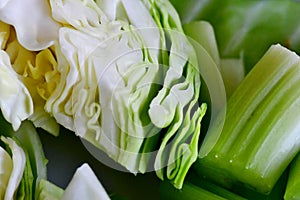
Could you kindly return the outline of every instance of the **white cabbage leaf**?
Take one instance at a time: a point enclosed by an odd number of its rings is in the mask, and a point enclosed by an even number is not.
[[[6,150],[1,147],[0,148],[0,198],[3,199],[5,195],[8,183],[13,167],[13,163],[12,159],[8,153],[7,154]]]
[[[10,68],[18,74],[18,78],[25,86],[29,92],[33,105],[33,113],[29,116],[25,117],[32,121],[36,127],[40,127],[46,130],[54,135],[58,135],[59,131],[59,126],[56,122],[54,118],[47,113],[44,108],[46,100],[51,96],[52,92],[56,87],[57,83],[59,80],[60,76],[57,70],[57,64],[55,56],[53,54],[51,49],[45,49],[39,52],[30,51],[21,46],[15,35],[15,31],[12,29],[9,35],[8,41],[5,46],[4,51],[8,54],[11,64]]]
[[[101,183],[96,176],[93,171],[88,164],[85,163],[77,169],[71,180],[67,186],[63,194],[61,199],[64,200],[75,200],[90,199],[94,199],[109,200],[110,199],[107,193]]]
[[[5,194],[3,199],[6,200],[10,200],[15,198],[17,193],[18,188],[22,178],[24,171],[26,162],[26,158],[25,154],[23,150],[12,138],[1,136],[1,140],[8,146],[11,151],[12,157],[12,170],[7,185]]]
[[[58,36],[58,30],[60,25],[52,19],[50,12],[50,7],[48,1],[42,0],[11,0],[7,1],[1,2],[0,7],[0,20],[4,22],[13,26],[16,30],[18,39],[21,45],[27,49],[34,51],[38,51],[49,47],[54,44]]]
[[[18,75],[12,68],[8,54],[4,51],[0,49],[0,107],[2,112],[5,119],[13,125],[14,131],[18,129],[22,121],[28,118],[33,112],[33,103],[29,92],[22,82],[18,79]]]

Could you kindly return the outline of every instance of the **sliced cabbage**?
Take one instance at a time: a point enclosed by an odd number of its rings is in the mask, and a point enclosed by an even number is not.
[[[22,121],[29,117],[33,112],[33,103],[29,92],[23,84],[18,78],[18,76],[11,66],[10,60],[8,55],[5,51],[1,50],[0,51],[0,107],[5,119],[13,125],[14,131],[18,129]]]
[[[8,183],[13,167],[13,163],[12,159],[8,153],[1,147],[0,148],[0,198],[3,199],[5,195]]]
[[[22,81],[27,87],[33,100],[34,112],[29,118],[38,127],[42,127],[57,136],[58,130],[56,122],[71,130],[97,147],[102,150],[132,173],[144,172],[155,169],[159,177],[170,179],[177,188],[181,188],[185,175],[197,156],[201,121],[206,111],[206,104],[198,105],[201,83],[197,57],[194,49],[185,35],[177,12],[168,1],[138,0],[115,0],[110,6],[107,1],[79,0],[54,0],[38,3],[34,0],[28,0],[15,6],[16,0],[3,4],[0,13],[0,19],[14,26],[16,31],[16,37],[13,31],[5,48],[10,57],[13,69],[19,74]],[[44,20],[44,24],[50,26],[40,31],[29,35],[23,30],[30,30],[28,23],[16,26],[21,21],[28,18],[11,17],[7,12],[15,13],[23,3],[39,10],[33,17],[31,29],[44,27],[40,22]],[[20,17],[25,12],[20,12]],[[41,50],[36,52],[31,50]]]
[[[25,167],[26,161],[26,157],[24,152],[22,148],[12,139],[8,137],[1,136],[1,140],[7,145],[11,151],[13,164],[12,165],[12,170],[7,185],[5,194],[3,199],[6,200],[10,200],[15,198],[17,194],[17,191],[23,175]]]
[[[15,164],[14,156],[14,152],[18,152],[19,151],[23,152],[22,155],[24,154],[25,158],[25,164],[22,176],[15,195],[16,199],[30,199],[34,198],[38,194],[37,189],[41,179],[47,179],[47,173],[46,168],[47,160],[44,154],[42,145],[38,134],[34,126],[31,122],[27,120],[23,121],[20,127],[17,131],[14,131],[10,123],[6,121],[2,115],[0,115],[0,126],[1,128],[0,133],[6,142],[8,140],[12,143],[18,146],[17,150],[13,151],[9,145],[6,145],[10,148],[6,148],[13,158],[12,162],[12,166]],[[11,167],[11,170],[6,169],[5,173],[10,177],[11,171],[14,167]],[[22,167],[18,162],[16,165]],[[7,167],[11,166],[8,162]]]
[[[107,193],[101,183],[97,178],[96,176],[88,164],[84,164],[78,168],[73,176],[71,181],[70,181],[63,194],[61,199],[64,200],[75,200],[90,199],[94,199],[109,200],[110,199]]]
[[[158,87],[153,84],[159,82],[160,77],[158,62],[159,42],[160,32],[154,27],[155,23],[149,13],[136,13],[137,17],[147,17],[147,24],[135,24],[143,28],[147,26],[153,29],[146,29],[155,37],[151,44],[149,38],[146,45],[142,36],[147,34],[145,30],[139,30],[123,20],[106,22],[107,18],[94,2],[68,1],[60,2],[51,0],[51,5],[60,6],[59,8],[53,9],[54,15],[62,23],[70,23],[74,28],[66,27],[60,29],[59,40],[56,53],[58,58],[58,64],[62,79],[58,88],[47,102],[46,107],[47,111],[51,112],[59,123],[72,130],[106,152],[111,157],[136,174],[139,170],[140,150],[147,135],[151,134],[155,128],[144,111]],[[69,6],[79,6],[81,10],[88,10],[90,14],[69,17],[67,13]],[[131,9],[136,5],[143,11],[148,11],[138,0],[124,3],[124,7]],[[80,17],[98,16],[97,19],[105,19],[99,23],[76,23],[80,21],[84,22],[89,20]],[[125,11],[121,18],[129,21],[133,16],[128,16]],[[97,7],[87,7],[92,4]],[[84,42],[84,48],[81,47]],[[151,52],[148,48],[152,48]]]
[[[30,193],[34,197],[37,193],[38,186],[41,179],[47,179],[47,170],[46,165],[48,161],[47,160],[44,154],[43,147],[38,134],[34,126],[30,121],[27,120],[23,122],[17,132],[13,132],[12,136],[18,140],[21,146],[25,153],[26,157],[26,165],[24,173],[21,184],[23,187],[23,191],[25,191],[22,195],[28,196]],[[21,193],[20,190],[19,188],[19,193]]]
[[[58,43],[54,46],[57,60],[57,68],[60,75],[60,81],[46,102],[45,108],[56,120],[60,124],[71,130],[97,147],[102,150],[132,173],[144,172],[155,169],[158,175],[163,179],[164,167],[169,165],[167,178],[172,180],[175,186],[180,188],[188,169],[196,159],[201,120],[206,110],[206,105],[198,106],[198,100],[200,89],[200,76],[197,59],[194,49],[184,34],[178,15],[170,3],[166,1],[152,1],[126,0],[114,1],[110,6],[107,1],[77,0],[50,0],[53,18],[64,26],[59,31]],[[174,141],[166,146],[174,136]],[[155,157],[155,163],[151,163]],[[159,143],[161,137],[163,142]],[[170,153],[168,148],[172,149]]]

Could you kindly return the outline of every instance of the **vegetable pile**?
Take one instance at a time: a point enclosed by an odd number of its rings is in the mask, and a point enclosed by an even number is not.
[[[291,9],[300,14],[300,4],[289,0],[279,2],[267,1],[209,1],[188,1],[184,3],[174,0],[71,0],[5,0],[0,5],[0,107],[2,115],[0,121],[1,136],[0,151],[0,199],[110,199],[107,193],[87,163],[78,168],[68,186],[63,189],[47,180],[47,163],[38,132],[42,129],[55,137],[59,135],[62,127],[103,152],[126,171],[136,175],[154,171],[162,181],[160,193],[163,198],[194,199],[259,199],[276,198],[295,199],[300,198],[299,163],[300,142],[299,119],[299,105],[300,57],[292,51],[300,52],[297,15],[287,15],[285,20],[275,14]],[[256,16],[270,7],[275,7],[262,19]],[[277,28],[281,29],[270,37],[264,35]]]

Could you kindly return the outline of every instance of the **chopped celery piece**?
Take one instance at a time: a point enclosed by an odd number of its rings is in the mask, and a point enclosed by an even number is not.
[[[208,181],[208,180],[197,175],[194,171],[190,171],[190,173],[187,179],[187,182],[195,185],[196,186],[213,193],[227,199],[234,200],[244,200],[247,199],[241,196],[238,196],[242,194],[235,193],[220,186],[212,182]]]
[[[169,183],[165,181],[163,181],[160,186],[160,191],[161,195],[164,199],[183,200],[181,199],[190,200],[197,200],[201,199],[210,200],[224,200],[227,198],[224,198],[218,195],[208,191],[200,187],[198,187],[188,182],[186,182],[183,186],[181,190],[176,189]]]
[[[255,66],[242,82],[227,103],[225,119],[224,125],[217,122],[224,119],[217,118],[213,128],[209,130],[201,147],[195,169],[200,174],[204,175],[226,187],[231,188],[241,184],[253,189],[261,193],[266,194],[270,193],[274,185],[294,157],[300,149],[299,121],[300,119],[300,92],[299,88],[300,80],[300,59],[298,55],[279,45],[273,45]]]
[[[289,171],[288,181],[284,197],[285,200],[295,200],[300,199],[300,153],[298,153],[298,154],[293,161],[290,167],[290,173]]]

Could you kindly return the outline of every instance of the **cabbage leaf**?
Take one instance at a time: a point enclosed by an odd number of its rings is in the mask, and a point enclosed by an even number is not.
[[[49,47],[54,44],[58,34],[58,30],[60,26],[57,22],[54,21],[50,14],[50,7],[48,1],[32,0],[10,0],[8,1],[2,1],[0,7],[0,20],[4,22],[13,26],[16,30],[18,39],[21,45],[27,49],[34,51],[38,51]]]

